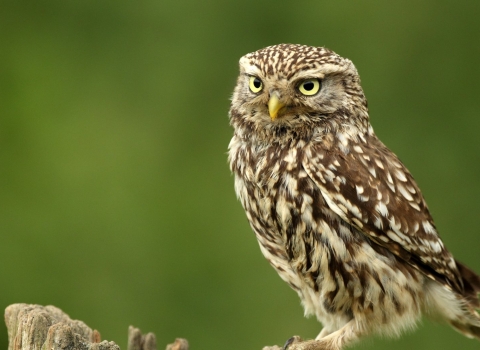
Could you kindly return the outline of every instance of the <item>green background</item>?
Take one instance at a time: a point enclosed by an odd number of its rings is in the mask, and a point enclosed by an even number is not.
[[[480,1],[379,1],[225,1],[221,0],[189,1],[52,0],[48,1],[1,1],[0,10],[0,309],[17,302],[58,305],[73,318],[82,320],[125,349],[128,324],[156,333],[160,349],[177,337],[188,337],[192,349],[261,349],[263,345],[281,344],[295,333],[309,339],[321,330],[315,319],[305,319],[297,296],[277,275],[262,256],[234,191],[226,154],[232,131],[228,124],[229,99],[235,83],[240,55],[281,42],[326,46],[356,63],[370,106],[371,121],[378,135],[409,167],[423,191],[444,241],[457,258],[480,273],[479,241],[480,175]],[[396,341],[372,338],[357,346],[361,349],[478,349],[480,343],[463,337],[446,326],[424,321],[419,330]],[[7,347],[5,330],[0,333],[0,346]]]

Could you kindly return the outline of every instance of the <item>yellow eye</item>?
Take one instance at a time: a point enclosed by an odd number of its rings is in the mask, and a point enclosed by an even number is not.
[[[259,78],[252,76],[251,76],[249,80],[249,87],[252,92],[256,93],[260,92],[263,88],[263,84],[261,80]]]
[[[320,89],[321,85],[319,80],[317,79],[308,79],[302,82],[301,82],[298,88],[300,92],[304,95],[309,96],[315,95]]]

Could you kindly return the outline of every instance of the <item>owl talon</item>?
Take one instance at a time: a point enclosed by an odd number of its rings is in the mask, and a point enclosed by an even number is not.
[[[319,341],[313,340],[309,340],[303,341],[300,337],[296,336],[295,336],[291,338],[290,338],[285,345],[284,350],[325,350],[327,349],[332,350],[334,349],[327,346],[326,348],[326,344]]]
[[[302,342],[302,339],[298,336],[294,336],[288,339],[283,347],[283,350],[288,350],[290,346],[291,345]]]

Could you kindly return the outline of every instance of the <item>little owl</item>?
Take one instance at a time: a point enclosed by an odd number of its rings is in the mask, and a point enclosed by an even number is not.
[[[480,338],[480,316],[476,311],[479,307],[480,277],[453,258],[440,239],[425,201],[411,174],[396,156],[376,136],[369,121],[367,102],[361,87],[358,73],[352,62],[325,48],[286,44],[267,47],[240,58],[240,73],[231,103],[230,122],[234,129],[234,135],[229,145],[229,164],[235,178],[235,190],[259,243],[262,253],[282,278],[298,293],[307,315],[315,315],[324,326],[315,340],[305,341],[293,336],[286,344],[285,349],[339,350],[360,337],[374,333],[394,336],[414,326],[423,313],[438,316],[467,337]]]

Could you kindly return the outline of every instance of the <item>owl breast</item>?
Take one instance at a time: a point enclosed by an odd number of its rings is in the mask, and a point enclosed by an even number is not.
[[[301,299],[307,315],[316,315],[317,319],[335,329],[342,326],[357,313],[365,314],[365,309],[374,314],[374,318],[385,318],[387,313],[400,308],[418,309],[417,289],[404,295],[396,294],[384,295],[386,286],[398,291],[410,281],[419,279],[418,274],[411,270],[398,269],[395,256],[371,244],[365,236],[343,220],[328,207],[320,191],[301,166],[305,145],[301,142],[283,144],[257,144],[234,137],[230,145],[230,167],[235,176],[235,189],[258,240],[262,253],[279,274],[297,293]],[[377,270],[383,271],[383,281],[378,275]],[[368,300],[362,295],[369,295]]]
[[[259,243],[262,253],[279,274],[299,295],[305,308],[306,314],[314,314],[323,321],[326,305],[321,296],[335,289],[338,300],[348,300],[347,296],[337,288],[330,275],[325,275],[322,270],[327,271],[330,264],[329,254],[320,242],[334,246],[344,245],[339,237],[320,234],[317,222],[319,218],[324,218],[324,222],[337,221],[335,214],[328,209],[320,193],[301,165],[303,152],[302,143],[282,145],[266,145],[248,143],[234,137],[230,145],[230,164],[235,176],[235,188]]]

